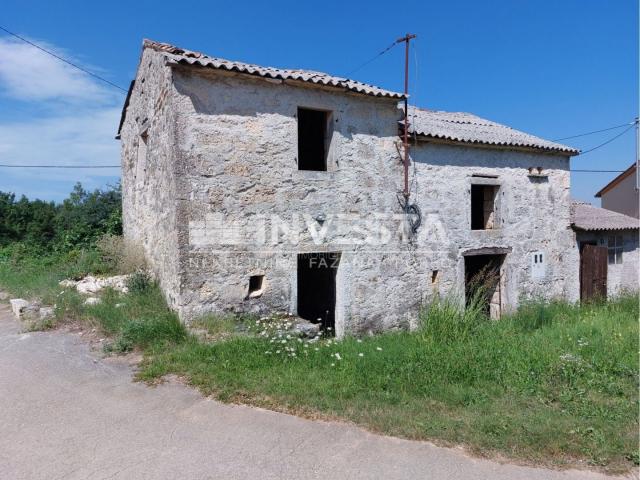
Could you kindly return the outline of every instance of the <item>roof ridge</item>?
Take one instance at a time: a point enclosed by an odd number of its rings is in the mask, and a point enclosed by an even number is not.
[[[404,94],[383,89],[374,85],[343,77],[335,76],[324,72],[309,70],[284,68],[265,66],[210,56],[204,53],[185,49],[170,44],[147,39],[143,39],[143,49],[149,48],[168,56],[178,63],[201,66],[276,79],[302,81],[324,86],[343,88],[348,91],[376,97],[383,97],[401,100],[405,98]]]

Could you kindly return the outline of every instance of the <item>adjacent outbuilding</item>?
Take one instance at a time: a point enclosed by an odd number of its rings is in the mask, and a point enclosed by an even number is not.
[[[624,291],[636,291],[640,288],[639,271],[639,220],[633,217],[595,206],[585,202],[574,201],[572,205],[571,223],[576,235],[576,240],[580,255],[580,297],[582,301],[597,297],[609,297],[617,295]]]

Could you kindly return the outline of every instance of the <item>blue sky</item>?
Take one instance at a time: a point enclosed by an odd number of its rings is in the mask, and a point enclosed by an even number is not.
[[[43,45],[126,88],[133,77],[144,37],[226,58],[273,66],[307,68],[344,76],[408,31],[417,34],[412,80],[413,102],[421,107],[454,111],[467,111],[549,139],[555,139],[633,121],[638,112],[638,2],[634,0],[470,0],[385,2],[374,1],[274,2],[169,2],[140,0],[136,2],[24,1],[4,0],[0,22],[2,26]],[[119,143],[113,139],[123,99],[122,93],[50,58],[0,32],[0,163],[23,164],[119,164]],[[64,198],[77,180],[93,189],[118,180],[119,170],[51,170],[0,168],[0,190],[56,201]],[[632,130],[605,147],[572,160],[572,168],[623,170],[634,161],[635,139]],[[351,76],[389,89],[402,90],[403,49],[397,47]],[[572,173],[572,192],[575,197],[594,202],[593,194],[617,174]],[[622,130],[565,141],[584,150],[600,144]]]

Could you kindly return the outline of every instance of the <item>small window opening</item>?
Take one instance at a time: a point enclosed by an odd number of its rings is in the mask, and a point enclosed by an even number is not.
[[[297,114],[298,126],[298,170],[323,171],[327,171],[327,156],[328,150],[327,139],[329,112],[302,108],[298,108]]]
[[[471,185],[471,230],[478,230],[493,229],[497,228],[497,223],[495,207],[498,187],[490,185]]]
[[[139,136],[137,150],[137,166],[136,168],[135,177],[143,177],[146,171],[147,156],[148,138],[148,131],[144,130]]]
[[[437,270],[433,270],[432,272],[431,279],[431,283],[434,284],[438,281],[439,273],[439,271]]]
[[[264,275],[254,275],[250,277],[249,282],[248,298],[254,298],[262,295],[263,291],[264,279]]]
[[[608,264],[622,264],[623,246],[623,237],[620,235],[613,235],[608,237],[608,243],[607,247],[608,253]]]

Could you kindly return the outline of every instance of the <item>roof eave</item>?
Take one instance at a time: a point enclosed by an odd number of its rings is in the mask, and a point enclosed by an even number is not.
[[[618,231],[632,231],[639,230],[640,227],[593,227],[579,226],[573,223],[572,222],[571,226],[574,230],[578,230],[586,232],[597,232]]]
[[[242,71],[236,68],[221,68],[211,65],[204,65],[197,63],[192,63],[182,59],[176,60],[164,52],[158,51],[166,55],[167,59],[166,65],[170,67],[205,69],[210,71],[223,72],[231,74],[244,75],[269,81],[279,81],[285,84],[294,84],[298,86],[302,86],[327,90],[340,91],[374,98],[384,100],[398,102],[403,100],[409,97],[401,93],[388,91],[376,93],[362,91],[344,84],[333,84],[296,79],[284,78],[279,75],[264,75],[257,72]]]
[[[606,193],[613,188],[618,184],[624,180],[627,176],[631,175],[633,171],[636,167],[635,163],[628,168],[613,179],[599,191],[593,196],[600,199],[602,194]]]
[[[125,101],[122,109],[118,128],[117,133],[115,137],[116,141],[121,139],[121,131],[126,117],[126,113],[128,108],[132,92],[135,85],[135,79],[130,82],[129,90],[128,89]]]
[[[531,152],[540,154],[557,155],[570,157],[579,155],[579,150],[571,149],[566,150],[540,147],[524,145],[518,145],[504,144],[476,141],[469,141],[446,138],[418,133],[411,133],[417,140],[430,143],[447,144],[459,146],[464,146],[476,148],[481,148],[522,151]]]

